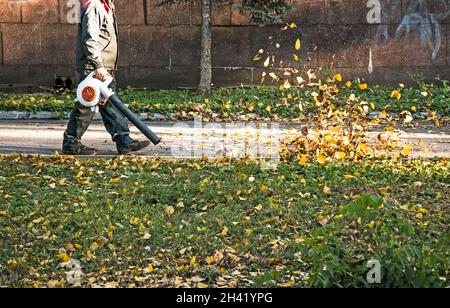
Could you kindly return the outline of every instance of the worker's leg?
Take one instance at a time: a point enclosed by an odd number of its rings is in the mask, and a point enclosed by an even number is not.
[[[105,127],[109,133],[112,137],[113,141],[117,144],[117,148],[123,148],[127,146],[133,142],[130,136],[130,132],[128,124],[128,121],[119,110],[110,103],[106,103],[108,104],[99,107],[100,111]],[[110,86],[111,90],[115,91],[116,87],[116,80],[114,79]]]
[[[84,134],[89,126],[96,112],[92,112],[90,108],[85,107],[77,101],[72,111],[70,116],[68,125],[66,130],[64,134],[63,149],[63,153],[73,153],[75,154],[79,152],[82,146],[81,139]]]

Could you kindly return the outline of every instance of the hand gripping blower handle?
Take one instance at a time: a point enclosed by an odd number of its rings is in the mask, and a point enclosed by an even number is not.
[[[142,122],[140,118],[135,115],[115,94],[109,87],[109,86],[113,80],[113,76],[108,76],[103,82],[95,77],[93,71],[80,83],[77,89],[77,99],[85,107],[95,108],[101,101],[106,100],[112,104],[134,125],[155,145],[160,144],[161,139]]]

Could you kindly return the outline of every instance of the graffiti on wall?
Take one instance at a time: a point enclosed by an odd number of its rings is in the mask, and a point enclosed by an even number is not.
[[[407,38],[412,35],[418,35],[422,43],[428,45],[432,52],[432,59],[435,60],[442,48],[445,31],[442,24],[446,19],[450,17],[450,0],[411,0],[407,2],[406,10],[400,23],[395,30],[394,39],[398,39]],[[391,11],[386,3],[381,3],[377,0],[370,0],[372,10],[370,15],[368,15],[368,21],[372,24],[371,20],[377,20],[372,17],[377,15],[376,13],[379,9],[379,25],[375,40],[379,42],[390,40],[389,25],[389,20],[392,20],[393,14],[399,14]],[[377,2],[379,6],[377,7]]]

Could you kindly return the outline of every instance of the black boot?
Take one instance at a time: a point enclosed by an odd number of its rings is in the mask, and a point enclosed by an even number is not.
[[[63,149],[62,152],[65,155],[78,155],[85,156],[96,155],[97,151],[96,149],[85,146],[81,144],[76,147],[77,148],[69,149]]]
[[[142,141],[134,140],[126,146],[122,147],[119,147],[118,145],[117,149],[119,154],[124,155],[130,154],[130,153],[139,151],[149,146],[151,142],[147,141]]]

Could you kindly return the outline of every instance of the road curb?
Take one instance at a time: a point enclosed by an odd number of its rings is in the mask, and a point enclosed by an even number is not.
[[[70,112],[39,112],[17,111],[0,111],[0,120],[63,120],[69,118]],[[142,113],[138,116],[144,121],[164,121],[170,118],[162,114],[154,114]],[[101,120],[101,116],[98,112],[94,117],[94,120]]]

